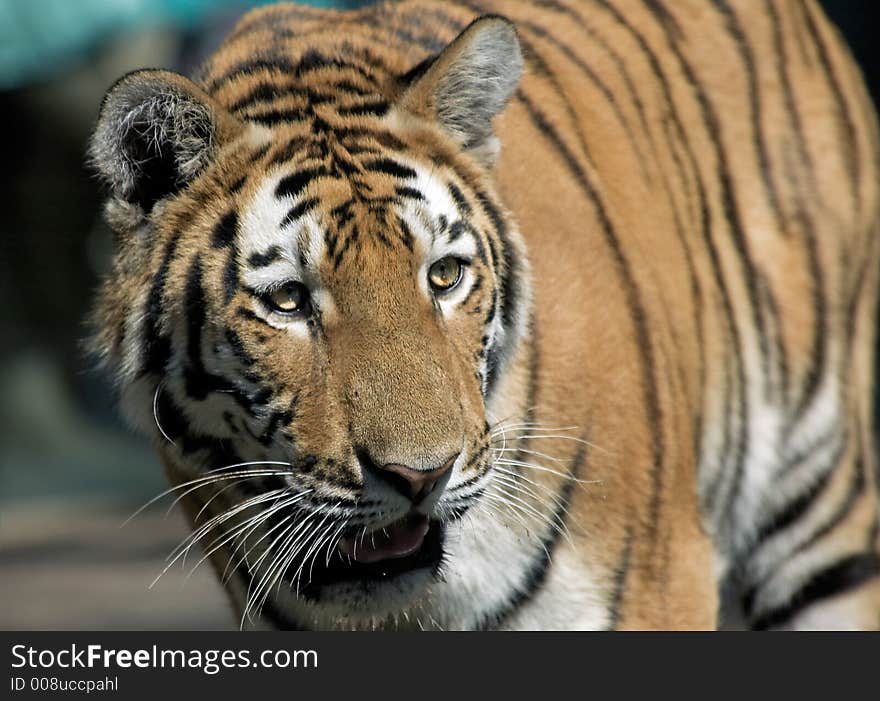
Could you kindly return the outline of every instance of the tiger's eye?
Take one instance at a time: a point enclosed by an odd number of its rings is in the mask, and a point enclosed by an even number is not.
[[[287,315],[306,313],[309,307],[309,294],[307,289],[302,283],[290,281],[270,291],[263,296],[264,302],[276,313]]]
[[[430,268],[428,272],[429,281],[433,289],[438,292],[446,292],[451,290],[458,285],[463,275],[463,264],[459,259],[450,256],[441,259],[434,263]]]

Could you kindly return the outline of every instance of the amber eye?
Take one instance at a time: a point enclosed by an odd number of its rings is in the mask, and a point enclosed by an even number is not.
[[[448,292],[457,286],[462,279],[464,268],[463,262],[457,258],[449,256],[441,259],[434,263],[430,268],[428,272],[429,281],[435,292]]]
[[[307,289],[301,282],[290,281],[264,294],[261,298],[271,310],[279,314],[288,315],[307,314],[310,307],[309,294]]]

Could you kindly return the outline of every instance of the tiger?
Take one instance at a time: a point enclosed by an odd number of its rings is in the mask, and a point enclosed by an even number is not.
[[[94,349],[113,375],[123,412],[153,443],[192,529],[169,560],[210,562],[242,628],[302,630],[584,630],[716,629],[738,619],[749,629],[880,628],[880,529],[872,402],[880,236],[877,121],[859,71],[836,30],[814,0],[405,0],[342,11],[279,2],[247,12],[192,79],[162,68],[130,72],[108,90],[100,110],[88,153],[108,192],[105,213],[115,238],[114,261],[94,303]]]

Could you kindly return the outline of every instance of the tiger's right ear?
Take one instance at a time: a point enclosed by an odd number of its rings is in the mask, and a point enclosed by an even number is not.
[[[413,69],[404,79],[409,83],[398,104],[405,111],[435,122],[464,149],[485,165],[493,166],[499,145],[492,130],[492,119],[501,113],[518,86],[523,68],[523,56],[514,25],[503,16],[487,15],[477,19],[466,28],[438,55]]]
[[[212,98],[189,79],[169,71],[157,70],[141,70],[126,75],[110,88],[104,99],[90,145],[89,152],[92,162],[111,190],[113,196],[140,206],[145,214],[149,213],[157,201],[179,191],[209,163],[220,143],[231,137],[238,127],[238,122],[214,102]]]

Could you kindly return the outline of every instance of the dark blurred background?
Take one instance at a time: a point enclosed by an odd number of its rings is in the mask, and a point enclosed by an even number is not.
[[[165,508],[151,509],[120,530],[120,526],[132,511],[165,488],[163,473],[147,442],[121,425],[106,377],[91,368],[81,349],[90,299],[110,256],[110,234],[101,219],[99,184],[84,164],[85,145],[103,93],[123,73],[139,67],[166,67],[188,74],[213,50],[245,7],[261,3],[242,0],[0,0],[0,121],[4,142],[0,181],[0,628],[212,628],[232,626],[219,587],[205,567],[187,581],[182,570],[174,569],[153,589],[146,588],[162,568],[164,557],[187,533],[176,512],[165,518]],[[880,64],[870,0],[828,0],[822,4],[847,37],[876,101],[880,93]],[[312,5],[354,7],[369,0],[326,0]]]

